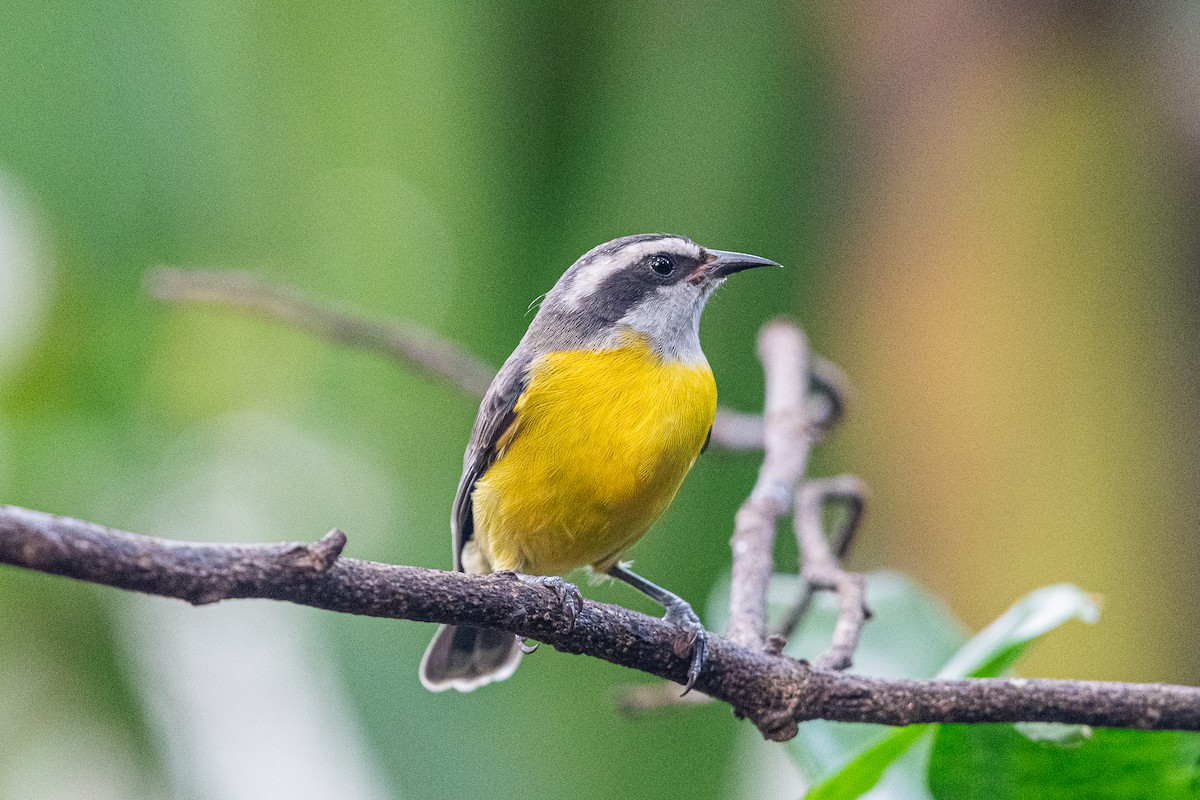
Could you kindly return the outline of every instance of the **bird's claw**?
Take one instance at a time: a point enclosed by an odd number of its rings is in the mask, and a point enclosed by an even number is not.
[[[523,636],[518,636],[518,647],[523,654],[527,655],[531,654],[537,650],[539,645],[535,642],[532,646],[528,642],[528,638]]]
[[[686,602],[668,608],[663,620],[681,629],[676,641],[676,651],[682,658],[690,653],[690,661],[685,685],[681,697],[687,695],[692,689],[702,669],[706,655],[708,633],[694,611]]]
[[[517,577],[520,581],[532,585],[545,587],[554,592],[560,604],[566,623],[566,632],[570,633],[573,629],[577,618],[583,607],[583,599],[577,587],[557,576],[534,576],[517,573]]]

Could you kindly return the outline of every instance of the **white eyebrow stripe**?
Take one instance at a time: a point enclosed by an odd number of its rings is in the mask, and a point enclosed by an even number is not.
[[[592,295],[609,276],[619,269],[655,252],[682,252],[699,257],[700,247],[687,239],[671,237],[638,242],[628,245],[615,252],[594,260],[575,276],[566,293],[564,299],[573,305]]]

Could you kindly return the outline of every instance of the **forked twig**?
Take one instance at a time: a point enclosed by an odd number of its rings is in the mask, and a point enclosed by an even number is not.
[[[733,557],[727,635],[734,642],[753,649],[762,649],[766,643],[766,609],[767,587],[774,570],[773,553],[777,521],[789,511],[797,485],[803,477],[810,451],[819,429],[806,415],[806,392],[809,382],[809,352],[805,337],[794,325],[777,321],[765,326],[759,336],[758,349],[765,376],[764,431],[764,460],[752,491],[735,516],[735,530],[731,542]]]
[[[844,476],[858,484],[858,493],[853,500],[848,499],[839,504],[844,507],[845,513],[838,523],[834,534],[830,537],[833,541],[832,552],[836,562],[840,564],[847,556],[859,529],[868,494],[865,485],[850,476]],[[816,591],[815,587],[807,581],[802,581],[801,595],[777,628],[774,634],[786,640],[790,639],[810,608]],[[831,500],[839,499],[831,496]]]
[[[1045,680],[887,680],[835,671],[849,664],[866,613],[861,584],[837,565],[853,537],[861,507],[861,486],[852,479],[817,482],[797,491],[812,444],[844,412],[845,382],[834,366],[808,354],[802,334],[793,326],[773,322],[759,338],[767,378],[766,419],[721,410],[713,439],[734,449],[753,449],[761,439],[768,452],[754,492],[740,513],[734,538],[734,587],[731,599],[731,632],[738,641],[712,635],[708,662],[696,690],[731,704],[738,715],[751,719],[767,739],[784,740],[796,734],[798,723],[813,718],[881,723],[1049,721],[1147,729],[1200,729],[1200,688],[1180,686]],[[237,597],[273,598],[354,614],[496,627],[543,641],[563,651],[593,655],[679,683],[689,663],[673,651],[674,630],[666,622],[613,606],[588,602],[570,625],[560,618],[558,600],[518,582],[340,558],[344,536],[335,531],[314,545],[222,546],[169,542],[22,509],[0,506],[0,563],[201,603]],[[371,322],[321,306],[293,291],[240,274],[160,271],[150,281],[154,292],[165,299],[206,301],[256,312],[346,344],[368,348],[449,379],[473,395],[485,391],[493,370],[456,344],[416,327]],[[777,639],[765,637],[765,595],[775,523],[793,504],[805,562],[803,575],[813,588],[839,591],[839,619],[830,651],[812,667],[780,654]],[[822,531],[822,511],[829,502],[843,502],[850,512],[831,551]]]
[[[839,539],[839,550],[848,547],[865,508],[865,489],[859,479],[853,476],[843,475],[808,482],[799,490],[794,525],[801,554],[801,576],[809,588],[808,593],[821,590],[835,592],[838,598],[838,612],[830,649],[815,660],[814,667],[821,669],[843,670],[849,667],[863,626],[870,613],[865,601],[865,576],[843,570],[839,562],[842,554],[836,554],[827,541],[824,529],[824,511],[829,504],[836,503],[848,507],[848,516]]]

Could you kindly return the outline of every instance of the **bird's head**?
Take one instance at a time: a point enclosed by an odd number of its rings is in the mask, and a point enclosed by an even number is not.
[[[699,356],[698,330],[700,315],[709,296],[731,274],[755,267],[780,265],[772,261],[752,255],[705,248],[685,237],[665,234],[639,234],[616,239],[592,249],[571,266],[548,295],[542,309],[596,329],[597,337],[618,336],[629,329],[646,335],[655,348],[665,355],[683,359]]]

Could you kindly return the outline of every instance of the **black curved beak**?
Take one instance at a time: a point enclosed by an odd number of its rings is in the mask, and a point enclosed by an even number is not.
[[[729,275],[752,268],[769,266],[780,267],[781,265],[773,261],[752,255],[734,252],[708,249],[706,263],[704,267],[706,276],[712,278],[723,278]]]

